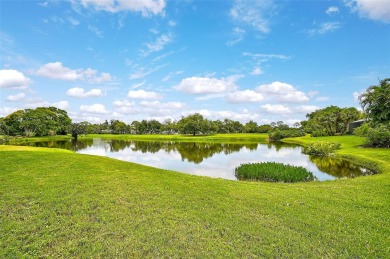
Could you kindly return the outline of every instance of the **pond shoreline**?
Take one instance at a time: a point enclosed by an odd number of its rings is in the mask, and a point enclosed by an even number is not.
[[[315,175],[321,181],[370,175],[372,166],[368,168],[360,163],[340,158],[307,156],[302,151],[302,146],[296,143],[280,142],[267,142],[268,134],[224,134],[201,136],[175,135],[135,135],[91,134],[84,136],[80,136],[79,140],[75,141],[68,138],[53,137],[51,141],[47,141],[48,138],[34,138],[32,142],[22,142],[16,144],[41,147],[60,148],[76,151],[78,153],[104,156],[135,163],[192,174],[234,180],[238,179],[232,172],[243,163],[275,162],[304,167]]]

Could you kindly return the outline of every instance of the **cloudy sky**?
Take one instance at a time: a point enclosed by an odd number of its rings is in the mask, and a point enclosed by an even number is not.
[[[18,109],[53,106],[66,110],[74,121],[102,122],[106,119],[118,119],[130,124],[133,120],[156,119],[162,121],[167,118],[178,119],[182,116],[197,112],[212,120],[227,118],[244,122],[253,120],[260,124],[281,120],[289,124],[305,119],[305,113],[334,104],[341,107],[359,106],[356,97],[361,91],[390,75],[390,0],[238,0],[234,1],[180,0],[72,0],[65,1],[0,0],[0,116],[4,116]]]

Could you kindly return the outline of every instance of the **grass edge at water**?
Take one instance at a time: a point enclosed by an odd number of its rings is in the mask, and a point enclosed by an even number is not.
[[[101,157],[83,155],[53,149],[21,147],[12,152],[12,146],[0,146],[2,168],[0,175],[0,257],[205,257],[320,257],[324,258],[345,257],[385,258],[390,251],[386,244],[390,243],[389,227],[390,209],[390,179],[389,150],[359,148],[356,139],[340,137],[337,141],[343,142],[343,147],[337,152],[337,156],[345,156],[377,164],[383,174],[334,181],[290,184],[253,182],[239,182],[186,175]],[[294,140],[302,143],[316,140],[306,138]]]

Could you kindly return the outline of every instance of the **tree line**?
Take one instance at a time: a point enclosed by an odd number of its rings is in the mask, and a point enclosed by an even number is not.
[[[66,111],[53,107],[40,107],[33,109],[18,110],[0,119],[0,135],[17,136],[39,136],[71,134],[75,138],[81,134],[170,134],[187,134],[196,135],[200,134],[231,133],[268,133],[271,140],[278,140],[285,137],[294,137],[309,134],[315,137],[322,136],[343,135],[349,133],[349,123],[364,118],[366,123],[355,130],[355,134],[373,138],[379,138],[379,142],[371,146],[390,146],[390,78],[379,81],[379,85],[371,86],[358,97],[364,113],[353,107],[342,108],[335,106],[331,106],[320,109],[306,115],[307,120],[296,123],[291,127],[281,121],[273,122],[269,124],[258,125],[256,121],[250,121],[244,124],[240,122],[226,118],[222,120],[210,120],[197,113],[182,117],[178,120],[167,119],[162,123],[156,120],[149,120],[133,121],[129,124],[119,120],[112,120],[101,123],[79,122],[81,123],[72,122]]]
[[[0,126],[1,134],[12,136],[37,136],[60,135],[71,134],[75,136],[81,134],[188,134],[193,135],[222,133],[267,133],[271,131],[278,130],[299,129],[307,133],[311,133],[315,131],[320,131],[328,135],[332,135],[338,133],[343,134],[346,132],[348,123],[363,116],[354,108],[340,108],[335,106],[331,106],[314,112],[307,115],[308,121],[297,122],[291,127],[286,124],[282,121],[259,125],[252,120],[244,124],[240,122],[226,118],[222,120],[211,120],[204,118],[201,114],[197,113],[182,117],[178,120],[167,119],[162,123],[156,120],[143,120],[139,121],[135,120],[128,124],[119,120],[106,120],[102,123],[91,123],[86,121],[78,123],[72,122],[66,111],[53,107],[40,107],[33,109],[18,110],[3,118],[0,118]]]

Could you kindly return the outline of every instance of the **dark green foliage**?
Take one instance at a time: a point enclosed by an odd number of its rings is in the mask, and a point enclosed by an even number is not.
[[[310,135],[313,137],[317,137],[328,136],[328,134],[324,131],[320,130],[317,130],[313,131]]]
[[[286,182],[290,183],[295,182],[304,182],[313,181],[316,179],[313,174],[303,167],[281,164],[283,163],[269,162],[265,162],[261,163],[242,164],[235,169],[235,173],[236,177],[240,180],[262,181],[269,182]]]
[[[252,120],[250,121],[249,122],[245,124],[244,128],[244,132],[247,133],[257,133],[258,131],[258,126],[256,122],[253,122]]]
[[[82,122],[80,123],[72,123],[69,127],[69,129],[68,129],[70,133],[75,140],[77,140],[78,136],[78,135],[82,134],[86,134],[87,126],[90,124],[87,122]]]
[[[341,145],[342,144],[334,142],[326,141],[320,141],[312,143],[306,148],[305,152],[306,154],[316,156],[327,156],[334,153],[336,150],[340,149]]]
[[[194,136],[197,134],[207,134],[213,131],[213,129],[211,126],[211,122],[206,119],[204,119],[202,115],[198,113],[187,116],[188,117],[183,117],[179,120],[177,124],[178,124],[179,132],[183,134],[191,134]]]
[[[363,125],[354,129],[353,134],[357,136],[366,136],[368,132],[369,126],[369,124],[368,123],[364,123]]]
[[[19,110],[7,116],[3,119],[1,127],[3,132],[7,135],[14,136],[20,135],[24,135],[28,137],[35,136],[47,136],[50,132],[61,135],[65,134],[68,127],[71,122],[71,120],[68,116],[66,111],[59,109],[55,107],[40,107],[33,109]]]
[[[269,141],[280,141],[283,137],[282,131],[278,130],[280,129],[277,129],[273,130],[268,133],[269,139]]]
[[[348,130],[348,126],[350,122],[357,120],[362,116],[360,112],[354,107],[346,108],[340,108],[336,106],[330,106],[323,109],[317,110],[313,112],[306,115],[308,121],[304,123],[304,128],[306,132],[311,133],[318,131],[324,132],[328,136],[337,135],[341,135],[345,134]]]
[[[367,136],[366,146],[373,147],[390,148],[390,124],[384,125],[386,124],[382,124],[375,128],[369,128],[367,131],[366,138]]]
[[[380,81],[379,85],[375,85],[368,88],[363,94],[359,96],[360,103],[368,119],[375,125],[384,123],[388,123],[390,120],[390,78],[388,78]]]
[[[305,136],[305,132],[303,130],[297,129],[293,129],[279,130],[278,128],[274,130],[273,130],[268,133],[269,139],[271,141],[279,141],[284,138],[299,137]]]
[[[268,133],[271,129],[272,131],[272,127],[270,125],[264,124],[266,125],[260,125],[258,128],[258,133]]]

